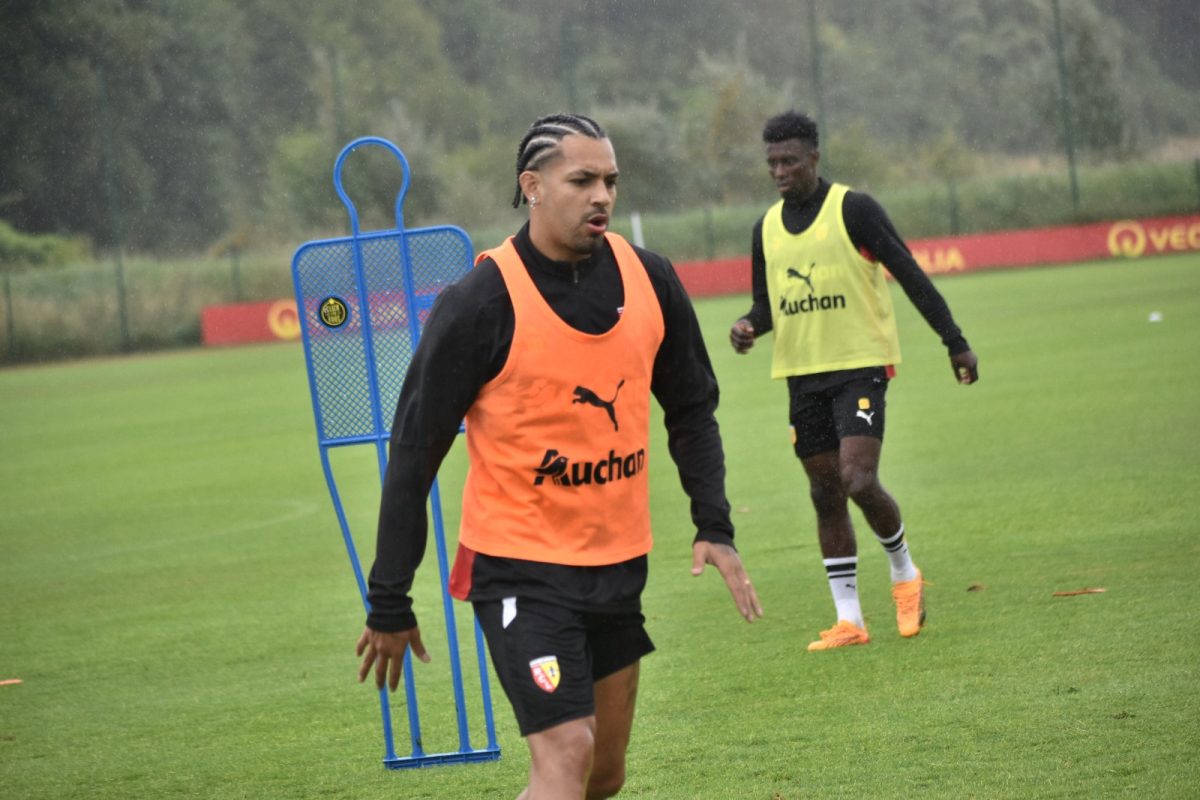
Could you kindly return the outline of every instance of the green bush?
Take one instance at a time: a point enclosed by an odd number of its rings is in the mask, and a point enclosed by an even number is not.
[[[78,236],[71,237],[47,234],[26,234],[18,231],[9,224],[0,219],[0,272],[10,273],[32,268],[61,266],[68,263],[82,261],[90,255],[90,246],[86,238]]]

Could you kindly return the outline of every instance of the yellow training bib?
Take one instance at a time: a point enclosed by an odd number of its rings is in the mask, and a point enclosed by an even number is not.
[[[901,360],[892,301],[881,264],[866,259],[853,245],[846,230],[841,207],[848,187],[834,183],[816,219],[805,231],[794,235],[783,226],[781,199],[766,212],[761,230],[774,332],[772,378],[777,378],[865,367],[895,365]]]

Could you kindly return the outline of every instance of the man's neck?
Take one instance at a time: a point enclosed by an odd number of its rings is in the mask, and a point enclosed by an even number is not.
[[[529,237],[531,245],[540,254],[550,261],[575,266],[591,257],[591,253],[582,254],[559,245],[530,223],[529,230]]]
[[[782,197],[786,204],[799,208],[813,201],[823,194],[823,190],[825,186],[824,182],[819,178],[809,191],[805,192],[802,196],[789,194]]]
[[[530,269],[576,280],[582,275],[587,273],[595,265],[595,259],[590,256],[586,256],[573,261],[556,260],[547,255],[536,243],[531,235],[530,226],[526,225],[518,233],[516,237],[516,243],[518,251]]]

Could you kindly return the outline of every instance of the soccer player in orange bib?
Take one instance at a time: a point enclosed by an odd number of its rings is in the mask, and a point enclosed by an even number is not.
[[[641,659],[653,650],[640,607],[651,541],[648,492],[650,395],[663,407],[669,449],[692,507],[694,576],[713,564],[724,579],[739,613],[750,622],[763,612],[733,543],[721,439],[715,417],[719,391],[692,307],[669,261],[607,231],[617,193],[618,167],[612,144],[598,123],[582,115],[560,114],[537,119],[517,148],[515,207],[527,202],[530,222],[496,248],[480,253],[474,271],[441,294],[432,310],[399,397],[382,497],[375,560],[369,579],[370,614],[358,645],[361,681],[374,669],[376,683],[396,689],[405,649],[427,661],[409,594],[426,543],[426,495],[464,417],[469,464],[458,550],[450,582],[451,594],[474,604],[495,668],[531,752],[529,783],[519,798],[538,800],[612,797],[624,783]]]
[[[977,361],[939,292],[920,268],[881,207],[871,196],[819,178],[818,126],[806,115],[792,111],[769,119],[763,131],[768,167],[781,197],[754,226],[752,242],[752,309],[731,326],[730,341],[736,353],[749,352],[757,336],[774,330],[771,377],[786,379],[794,449],[808,478],[825,570],[836,608],[837,622],[807,647],[811,652],[870,642],[857,592],[857,546],[847,501],[855,501],[888,556],[899,635],[916,636],[925,622],[924,581],[910,554],[898,504],[880,483],[878,471],[884,431],[886,390],[900,356],[893,307],[883,268],[889,271],[947,348],[957,382],[970,385],[978,380]]]

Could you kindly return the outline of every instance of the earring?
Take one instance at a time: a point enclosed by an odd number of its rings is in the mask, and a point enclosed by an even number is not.
[[[538,200],[535,196],[528,197],[529,208],[533,208],[537,206]]]

